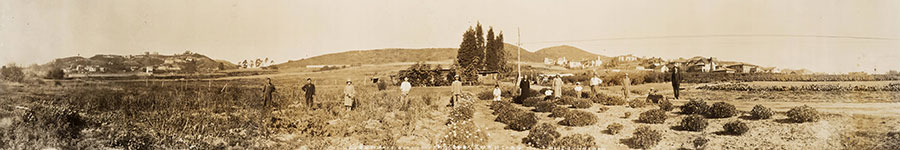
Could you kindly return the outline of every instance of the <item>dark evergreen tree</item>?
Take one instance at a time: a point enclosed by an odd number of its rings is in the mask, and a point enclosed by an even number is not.
[[[458,71],[462,81],[467,82],[473,81],[477,79],[477,70],[479,66],[481,58],[483,54],[479,52],[476,34],[474,30],[470,27],[463,35],[463,40],[458,51],[457,60],[456,65],[458,65]]]

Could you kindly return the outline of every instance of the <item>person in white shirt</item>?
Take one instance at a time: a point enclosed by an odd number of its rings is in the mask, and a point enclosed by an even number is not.
[[[597,95],[599,93],[599,89],[598,89],[600,84],[602,84],[602,80],[598,77],[596,73],[594,73],[594,75],[590,80],[590,85],[591,95],[592,97]]]
[[[583,88],[580,83],[581,82],[576,82],[576,84],[574,88],[574,89],[576,93],[576,97],[581,98],[582,96],[582,92]]]
[[[347,110],[348,111],[352,110],[355,106],[356,102],[355,101],[356,92],[351,80],[347,80],[346,83],[347,84],[344,91],[344,101],[343,103],[345,107]]]
[[[400,101],[403,102],[405,101],[411,89],[411,85],[408,81],[408,78],[406,77],[404,77],[404,81],[402,82],[400,87],[401,91],[401,96]]]
[[[564,83],[561,78],[561,76],[557,75],[555,79],[553,80],[553,84],[552,84],[554,92],[554,96],[557,98],[560,98],[562,94],[562,87]]]
[[[499,86],[499,84],[496,84],[493,90],[494,100],[495,101],[501,101],[501,96],[502,92]]]

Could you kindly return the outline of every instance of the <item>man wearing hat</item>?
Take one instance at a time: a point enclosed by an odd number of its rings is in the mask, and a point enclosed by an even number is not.
[[[462,83],[458,80],[461,78],[457,75],[456,74],[455,79],[451,84],[451,91],[452,95],[449,106],[447,107],[452,107],[456,105],[454,104],[458,101],[462,94]]]
[[[312,82],[310,78],[308,78],[306,79],[307,83],[306,84],[302,86],[301,90],[305,93],[306,104],[308,108],[313,108],[313,103],[314,103],[313,99],[315,94],[315,86]]]
[[[400,87],[401,91],[400,103],[406,101],[406,99],[411,89],[411,84],[408,80],[408,77],[404,77],[404,81],[402,82]]]
[[[264,97],[264,107],[268,107],[270,101],[272,101],[273,97],[273,93],[276,89],[274,85],[272,83],[270,78],[266,78],[266,84],[264,88],[263,87]]]
[[[344,90],[344,100],[343,102],[348,111],[352,110],[354,106],[354,99],[356,94],[353,84],[352,86],[352,81],[348,79],[346,82],[347,85],[346,86]]]

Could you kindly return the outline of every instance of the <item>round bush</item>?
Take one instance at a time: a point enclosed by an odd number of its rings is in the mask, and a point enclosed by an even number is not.
[[[573,110],[569,112],[564,116],[564,120],[560,121],[563,125],[574,126],[585,126],[594,124],[598,121],[598,117],[592,113],[584,111],[578,110]]]
[[[702,116],[698,115],[690,115],[692,116],[685,117],[681,122],[680,127],[685,130],[690,131],[702,131],[707,127],[708,123]]]
[[[517,113],[517,117],[507,124],[508,128],[513,130],[520,131],[530,130],[537,123],[537,119],[536,115],[532,112],[518,111],[520,112],[515,112]]]
[[[659,109],[654,109],[641,113],[638,120],[645,123],[658,124],[664,123],[667,117],[664,110]]]
[[[455,107],[450,113],[450,122],[467,120],[471,119],[474,115],[474,109],[472,105],[462,105],[464,106]]]
[[[590,101],[583,99],[577,99],[579,100],[575,100],[573,104],[572,104],[574,108],[584,109],[585,108],[589,108],[591,107],[593,103]]]
[[[552,124],[546,123],[542,123],[529,131],[529,134],[524,138],[522,140],[523,143],[529,146],[542,149],[548,148],[555,140],[562,135],[556,131],[556,126]]]
[[[504,111],[508,111],[511,109],[509,108],[514,108],[510,102],[504,101],[495,101],[490,105],[490,109],[495,110],[491,113],[495,115],[496,115]]]
[[[692,100],[688,102],[681,106],[681,110],[683,114],[702,114],[707,110],[709,106],[707,105],[705,101],[696,100]]]
[[[609,125],[608,124],[607,128],[610,134],[614,135],[620,133],[623,128],[624,130],[624,126],[621,124],[617,123],[613,123]]]
[[[660,102],[658,104],[659,108],[665,111],[672,111],[674,109],[674,105],[668,100],[660,100]]]
[[[575,103],[578,99],[573,97],[567,96],[563,96],[553,102],[557,105],[574,105]]]
[[[740,121],[733,121],[723,125],[723,127],[726,133],[733,135],[741,135],[749,131],[749,127],[744,123]]]
[[[584,134],[575,134],[567,136],[558,139],[551,145],[551,149],[585,149],[595,147],[594,138],[592,136]]]
[[[624,115],[623,119],[624,118],[628,118],[633,114],[630,112],[625,112]]]
[[[522,104],[524,106],[529,107],[533,107],[539,102],[545,101],[543,97],[531,97],[526,99],[525,99]]]
[[[629,102],[629,107],[634,108],[640,108],[645,107],[651,104],[645,100],[640,100],[636,99]]]
[[[623,105],[627,104],[627,102],[624,98],[616,96],[606,96],[605,98],[604,96],[603,104],[606,105]]]
[[[692,142],[696,150],[697,149],[704,149],[706,144],[706,143],[710,140],[704,137],[696,137]]]
[[[710,118],[726,118],[734,116],[737,112],[735,106],[724,102],[718,102],[713,104],[710,108],[705,111],[706,116]]]
[[[636,129],[634,133],[634,136],[627,140],[627,145],[632,148],[637,149],[649,149],[656,145],[662,140],[662,136],[663,136],[659,131],[651,129],[650,127],[646,126],[641,126]]]
[[[554,107],[558,107],[553,102],[541,101],[543,102],[538,102],[535,107],[534,111],[539,112],[551,112]]]
[[[561,107],[557,107],[559,106],[552,108],[551,113],[549,116],[550,117],[565,117],[568,113],[570,111],[569,108]]]
[[[787,111],[787,115],[792,121],[800,123],[807,122],[815,122],[819,120],[819,114],[816,109],[806,105],[795,107]]]
[[[770,117],[774,115],[774,113],[772,110],[761,105],[755,105],[752,110],[751,113],[752,116],[751,117],[755,119],[767,119],[772,118]]]

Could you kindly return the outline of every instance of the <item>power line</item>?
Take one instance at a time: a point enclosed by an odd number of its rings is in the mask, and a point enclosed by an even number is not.
[[[627,37],[620,37],[604,38],[592,39],[570,40],[548,41],[540,41],[524,42],[529,44],[542,43],[553,43],[576,42],[582,42],[605,41],[630,40],[638,40],[661,39],[672,39],[695,38],[704,38],[727,37],[792,37],[815,38],[821,38],[844,39],[874,40],[879,40],[892,41],[898,39],[892,38],[880,37],[858,36],[827,35],[811,35],[789,34],[710,34],[706,35],[680,35],[658,36]]]

